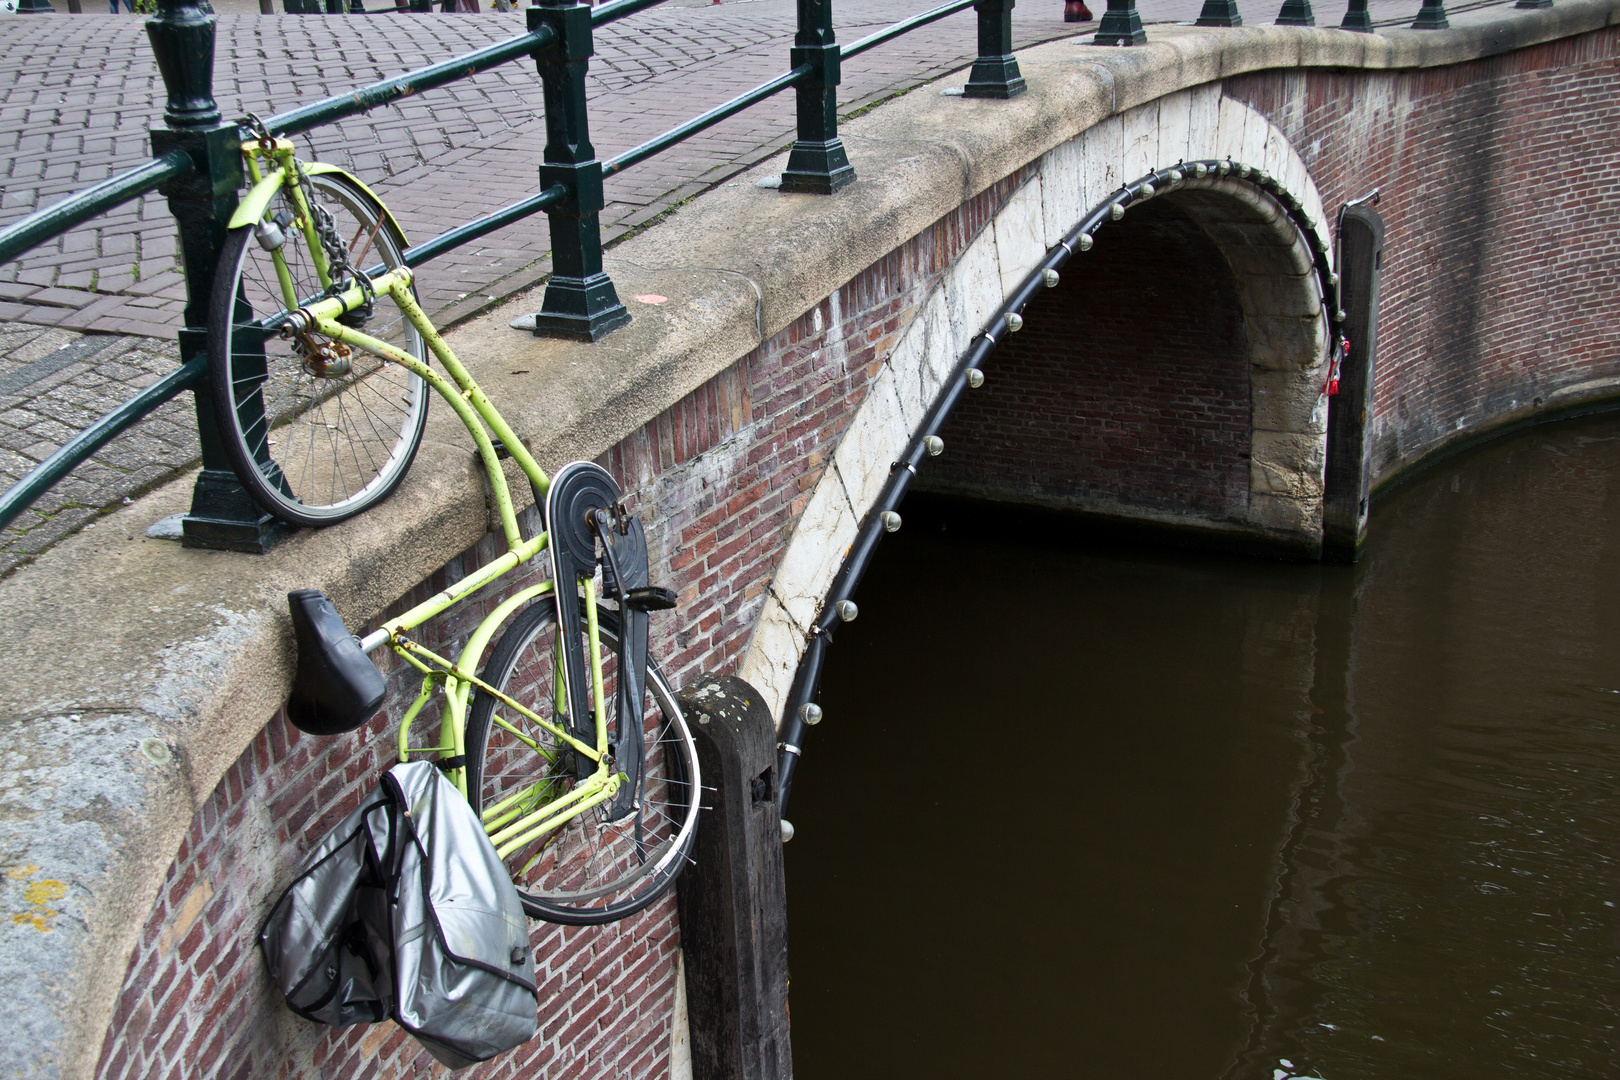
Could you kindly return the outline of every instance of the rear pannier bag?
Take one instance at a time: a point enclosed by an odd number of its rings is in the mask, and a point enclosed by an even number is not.
[[[527,921],[511,879],[467,801],[430,761],[399,764],[385,774],[373,795],[324,839],[272,910],[259,939],[272,978],[294,1011],[310,1020],[341,1027],[391,1018],[418,1039],[435,1058],[454,1070],[488,1059],[532,1038],[536,1033],[537,991]]]

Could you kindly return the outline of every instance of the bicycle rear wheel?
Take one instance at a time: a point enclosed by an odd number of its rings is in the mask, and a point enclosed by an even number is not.
[[[645,751],[639,782],[633,762],[615,763],[637,786],[635,811],[618,821],[607,821],[607,803],[583,812],[565,824],[503,855],[529,916],[570,925],[599,924],[626,917],[648,906],[668,889],[686,860],[696,832],[698,769],[694,742],[669,686],[655,663],[649,663],[643,726]],[[493,834],[517,817],[567,794],[576,785],[572,750],[543,728],[514,713],[489,695],[478,691],[469,714],[465,740],[469,798]],[[552,598],[546,597],[522,611],[503,634],[480,677],[546,719],[561,725],[557,674],[560,668],[556,614]],[[599,608],[607,702],[615,706],[615,661],[610,650],[617,645],[618,616]],[[608,716],[608,731],[615,731],[615,716]]]
[[[281,338],[278,332],[289,310],[317,299],[323,290],[303,232],[295,223],[286,226],[280,248],[297,303],[289,305],[271,253],[259,244],[254,226],[242,226],[227,234],[211,299],[209,329],[210,391],[218,426],[235,473],[259,505],[282,520],[301,526],[329,525],[354,516],[391,495],[410,467],[423,433],[429,393],[422,378],[381,357],[353,349],[346,372],[305,357],[298,342]],[[315,175],[308,178],[316,199],[331,214],[352,265],[362,270],[402,265],[401,246],[379,206],[368,194],[340,176]],[[390,297],[382,295],[361,330],[426,362],[426,345]],[[269,212],[297,213],[285,188],[272,201]]]

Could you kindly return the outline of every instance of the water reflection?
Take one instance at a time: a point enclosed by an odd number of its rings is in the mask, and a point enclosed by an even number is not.
[[[1570,425],[1497,444],[1407,487],[1376,511],[1369,553],[1356,569],[1276,564],[1079,542],[941,505],[906,505],[906,529],[889,539],[860,596],[862,620],[842,629],[822,694],[826,712],[794,792],[795,840],[788,850],[796,1065],[804,1077],[1067,1075],[1140,1078],[1611,1077],[1620,1073],[1614,1027],[1620,742],[1620,501],[1610,496],[1620,459],[1620,423]]]

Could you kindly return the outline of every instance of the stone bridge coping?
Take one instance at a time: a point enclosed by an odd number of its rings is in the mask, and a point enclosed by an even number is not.
[[[91,1076],[132,948],[195,811],[285,698],[293,666],[285,593],[301,586],[326,590],[352,627],[359,627],[485,534],[492,524],[470,444],[447,408],[438,408],[409,479],[386,504],[343,526],[296,535],[265,556],[196,551],[143,536],[152,521],[187,508],[193,477],[184,477],[87,527],[0,584],[0,652],[9,662],[0,702],[6,733],[0,839],[6,868],[36,867],[30,881],[60,883],[47,932],[8,925],[0,973],[14,992],[14,1024],[0,1048],[0,1071],[16,1076]],[[753,180],[780,170],[780,158],[700,198],[673,218],[616,249],[606,266],[636,320],[594,347],[526,337],[506,328],[507,310],[456,330],[450,339],[545,467],[597,456],[810,309],[862,270],[976,194],[1109,116],[1182,90],[1247,72],[1304,66],[1375,70],[1449,65],[1615,25],[1620,0],[1560,0],[1552,10],[1487,9],[1454,15],[1452,30],[1357,34],[1333,29],[1260,26],[1226,30],[1154,25],[1144,47],[1105,50],[1062,40],[1020,54],[1030,93],[1008,102],[965,100],[921,88],[847,124],[842,133],[860,182],[835,197],[787,196],[757,188]],[[11,914],[22,914],[23,890],[0,880]],[[670,298],[657,307],[629,299],[650,292]]]

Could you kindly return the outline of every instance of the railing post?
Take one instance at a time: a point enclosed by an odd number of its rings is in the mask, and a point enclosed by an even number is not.
[[[1107,8],[1099,25],[1098,32],[1092,43],[1105,46],[1132,46],[1146,43],[1146,37],[1142,22],[1133,0],[1108,0]],[[1206,0],[1206,9],[1211,3],[1224,2],[1233,4],[1235,11],[1235,0]]]
[[[1316,26],[1313,10],[1309,0],[1285,0],[1275,21],[1276,25]]]
[[[212,93],[216,17],[198,0],[159,0],[156,16],[145,25],[167,91],[166,128],[150,132],[155,155],[181,149],[196,162],[197,172],[161,187],[177,223],[187,291],[183,330],[178,333],[182,364],[207,353],[207,317],[216,266],[230,216],[236,208],[242,176],[239,136],[235,124],[223,123]],[[281,537],[285,527],[258,507],[236,479],[224,451],[206,387],[193,388],[204,470],[195,484],[191,509],[182,522],[184,546],[262,552]]]
[[[1349,0],[1346,13],[1339,28],[1357,32],[1368,33],[1373,32],[1373,25],[1370,17],[1369,0]]]
[[[1415,29],[1445,29],[1449,27],[1449,21],[1444,6],[1443,0],[1424,0],[1419,12],[1410,28]]]
[[[553,43],[535,55],[542,80],[547,138],[539,174],[540,190],[560,184],[568,193],[566,198],[548,210],[553,267],[534,326],[534,334],[594,342],[631,319],[602,266],[599,214],[604,205],[602,170],[588,136],[585,76],[588,59],[593,53],[590,5],[569,0],[540,0],[526,10],[529,30],[548,25],[555,33]]]
[[[1210,27],[1237,27],[1242,25],[1242,19],[1239,13],[1236,0],[1205,0],[1195,25]]]
[[[1009,99],[1023,93],[1027,88],[1013,52],[1011,16],[1016,0],[977,0],[974,6],[978,16],[978,55],[963,93],[963,97]]]
[[[837,132],[837,87],[841,80],[840,51],[832,28],[831,0],[797,0],[798,28],[789,60],[793,69],[808,64],[814,69],[796,85],[797,136],[781,179],[780,191],[829,195],[852,183],[856,177]]]

